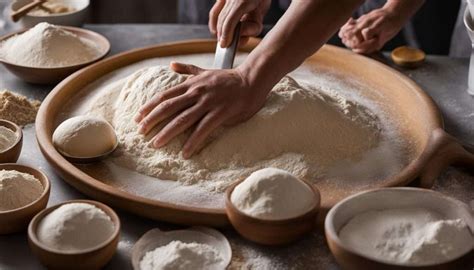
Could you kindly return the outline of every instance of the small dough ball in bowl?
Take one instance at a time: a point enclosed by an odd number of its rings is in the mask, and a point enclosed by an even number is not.
[[[70,118],[61,123],[56,129],[53,134],[53,143],[57,150],[66,156],[84,158],[95,157],[103,155],[112,151],[115,147],[117,142],[117,138],[113,127],[103,118],[92,116],[84,115]]]

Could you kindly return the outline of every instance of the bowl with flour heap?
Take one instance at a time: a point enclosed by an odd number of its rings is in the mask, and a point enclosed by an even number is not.
[[[472,269],[474,253],[474,217],[469,206],[461,202],[434,191],[417,188],[383,188],[359,193],[347,198],[334,206],[329,212],[325,221],[325,233],[331,251],[340,265],[346,269]]]
[[[26,229],[31,219],[39,212],[45,208],[49,199],[50,189],[50,184],[46,175],[40,171],[30,167],[11,163],[0,164],[0,234],[8,234],[18,232]]]
[[[111,208],[106,205],[96,201],[86,200],[74,200],[64,202],[46,209],[40,212],[33,218],[28,227],[28,239],[31,250],[48,269],[100,269],[108,263],[116,252],[120,236],[120,221],[118,216]]]
[[[59,26],[46,23],[39,23],[35,27],[10,34],[0,38],[0,62],[13,74],[27,82],[42,84],[52,84],[60,81],[74,72],[103,58],[110,51],[110,44],[106,38],[92,31],[73,27]]]

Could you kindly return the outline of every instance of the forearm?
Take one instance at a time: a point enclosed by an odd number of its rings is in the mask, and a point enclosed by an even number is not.
[[[384,6],[383,8],[387,9],[394,13],[394,14],[398,14],[399,17],[406,21],[414,15],[421,7],[424,4],[425,0],[389,0]]]
[[[327,0],[294,0],[287,11],[275,26],[255,49],[250,54],[246,60],[238,69],[248,81],[250,84],[263,91],[269,91],[273,85],[277,83],[283,76],[297,67],[308,57],[318,50],[340,27],[351,15],[354,9],[364,1],[362,0],[345,0],[341,1]]]

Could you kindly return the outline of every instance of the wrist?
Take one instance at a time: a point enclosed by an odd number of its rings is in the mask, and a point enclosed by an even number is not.
[[[242,78],[244,82],[248,87],[257,91],[261,92],[261,94],[266,96],[277,82],[279,81],[278,77],[270,76],[271,70],[264,67],[266,65],[258,60],[254,60],[247,58],[242,64],[235,68]]]

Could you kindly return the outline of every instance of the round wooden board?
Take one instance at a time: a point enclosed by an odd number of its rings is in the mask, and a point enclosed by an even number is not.
[[[75,73],[57,85],[44,101],[37,116],[36,125],[37,139],[43,154],[64,180],[82,192],[93,198],[119,208],[150,218],[180,224],[195,225],[223,226],[229,224],[224,210],[185,206],[144,198],[105,184],[82,171],[62,157],[54,148],[51,137],[55,127],[55,120],[68,100],[74,99],[76,93],[90,83],[115,70],[149,58],[200,53],[209,53],[214,52],[216,44],[214,40],[192,40],[192,41],[164,44],[130,51],[108,58]],[[433,131],[442,128],[442,118],[434,103],[413,81],[396,71],[378,62],[337,47],[326,45],[317,53],[306,60],[305,64],[321,69],[334,70],[348,78],[356,78],[375,89],[380,89],[376,94],[390,115],[402,122],[401,134],[412,144],[412,154],[407,166],[395,175],[370,187],[395,186],[406,185],[415,179],[429,160],[429,153],[435,151],[429,145]],[[322,213],[327,212],[329,208],[346,196],[351,194],[350,190],[339,190],[322,192]],[[240,51],[249,52],[258,44],[258,40],[254,39]],[[366,95],[375,95],[373,90]]]

